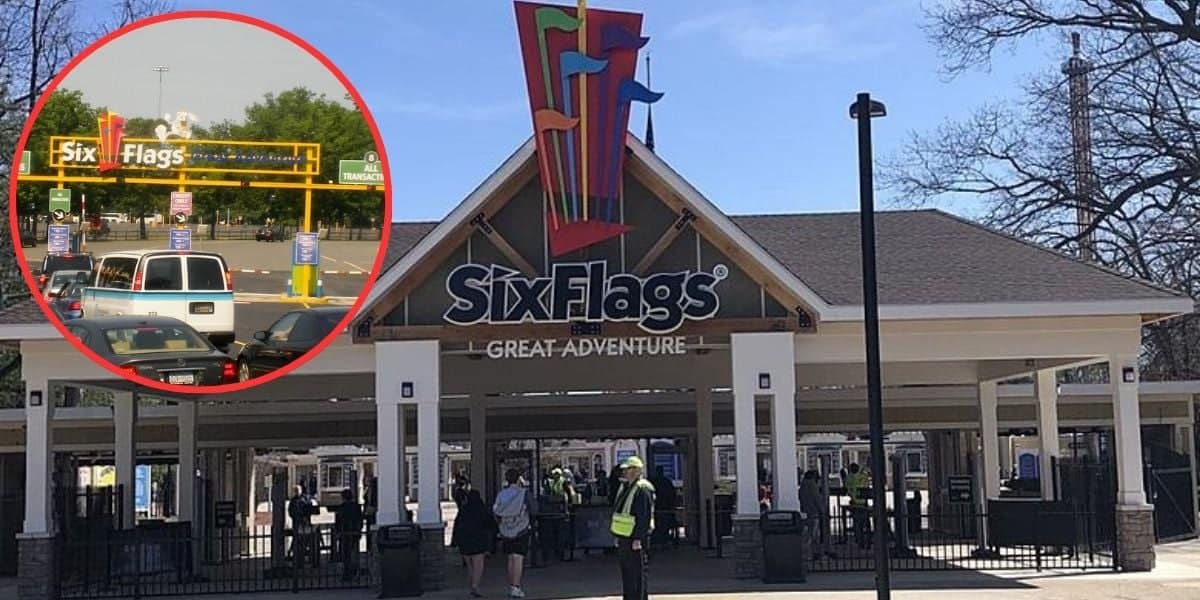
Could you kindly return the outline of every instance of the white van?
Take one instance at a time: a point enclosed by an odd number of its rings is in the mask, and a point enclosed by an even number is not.
[[[93,279],[82,294],[81,304],[84,317],[133,315],[166,316],[182,320],[207,337],[220,349],[225,350],[235,339],[233,294],[231,278],[226,260],[218,253],[169,250],[142,250],[108,253],[97,260]]]

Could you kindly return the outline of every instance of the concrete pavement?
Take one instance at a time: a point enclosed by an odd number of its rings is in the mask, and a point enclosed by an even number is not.
[[[1200,540],[1160,545],[1156,571],[1143,573],[1019,571],[979,572],[962,571],[893,573],[893,597],[902,600],[936,599],[948,600],[1195,600],[1200,597]],[[840,600],[867,600],[875,598],[872,572],[812,574],[806,584],[771,585],[731,578],[731,560],[710,558],[695,550],[681,550],[651,559],[651,597],[678,600],[775,600],[809,598],[834,598]],[[569,563],[555,563],[545,568],[528,570],[525,583],[529,599],[607,600],[621,597],[615,559],[594,554]],[[194,597],[248,600],[314,600],[336,597],[340,600],[365,600],[375,598],[371,590],[306,591],[295,595],[286,592]],[[464,572],[455,554],[451,552],[447,572],[449,589],[423,595],[434,600],[468,598]],[[488,563],[483,592],[490,598],[505,598],[503,563],[494,557]],[[15,581],[0,579],[0,598],[15,597]]]

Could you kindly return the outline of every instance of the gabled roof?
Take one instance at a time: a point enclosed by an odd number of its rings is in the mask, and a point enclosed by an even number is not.
[[[937,210],[879,212],[876,220],[880,304],[901,305],[1002,302],[1060,302],[1177,299],[1187,296],[1066,256]],[[862,305],[859,213],[733,216],[733,220],[831,305]]]
[[[1195,311],[1195,301],[1184,294],[1093,265],[938,210],[880,211],[876,220],[881,318],[898,319],[1112,315],[1127,314],[1161,318]],[[818,313],[820,321],[851,321],[863,318],[858,213],[727,216],[631,135],[627,142],[632,155],[696,209],[699,218],[711,223]],[[364,305],[364,311],[391,285],[400,280],[438,240],[463,222],[477,206],[535,155],[531,140],[519,149],[441,223],[393,223],[384,271]]]
[[[32,298],[28,298],[0,311],[0,324],[8,325],[33,324],[45,324],[49,322],[40,307]]]
[[[532,165],[535,158],[535,144],[531,137],[470,194],[444,219],[420,236],[421,226],[399,230],[400,237],[413,244],[407,252],[395,252],[401,256],[382,273],[363,304],[360,314],[368,314],[398,284],[443,240],[459,227],[465,226],[473,215],[526,166]],[[819,321],[826,305],[820,298],[791,272],[751,239],[724,214],[631,134],[625,139],[632,160],[640,161],[650,173],[682,200],[700,220],[711,225],[735,247],[759,265],[773,279],[777,281],[786,295],[797,299],[813,309]],[[394,252],[389,248],[389,259]]]

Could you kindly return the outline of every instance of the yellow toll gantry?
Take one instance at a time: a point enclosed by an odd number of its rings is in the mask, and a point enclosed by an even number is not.
[[[100,137],[70,136],[50,136],[49,167],[57,172],[53,175],[17,174],[18,182],[50,182],[62,189],[66,183],[158,185],[174,187],[183,192],[195,187],[222,187],[292,189],[304,189],[303,232],[312,233],[312,192],[316,190],[337,191],[385,192],[382,176],[379,185],[313,182],[320,174],[321,149],[319,143],[239,141],[172,138],[119,138],[103,144]],[[324,300],[318,293],[319,264],[292,264],[292,288],[282,296],[283,300],[318,304]],[[246,179],[250,176],[273,176],[281,179],[268,181]],[[69,170],[96,172],[88,175],[68,175]],[[223,177],[209,180],[210,175]],[[319,262],[319,251],[313,260]]]

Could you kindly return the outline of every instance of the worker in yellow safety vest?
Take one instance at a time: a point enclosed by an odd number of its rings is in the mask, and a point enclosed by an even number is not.
[[[654,486],[643,477],[644,463],[635,455],[624,460],[620,466],[623,470],[623,483],[614,506],[611,522],[610,531],[616,540],[622,579],[624,600],[644,600],[648,599],[647,586],[647,561],[646,550],[653,527]]]
[[[869,474],[856,463],[852,463],[849,467],[849,471],[845,484],[846,491],[850,498],[849,502],[856,544],[861,548],[867,547],[870,541],[869,530],[869,518],[867,501],[863,494],[869,488],[870,482]]]

